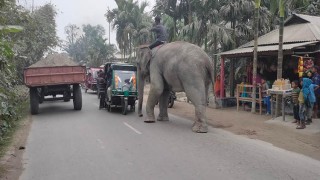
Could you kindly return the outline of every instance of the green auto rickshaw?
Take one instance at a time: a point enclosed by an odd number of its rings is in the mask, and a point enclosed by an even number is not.
[[[106,79],[106,87],[105,106],[110,113],[114,108],[122,108],[122,114],[126,115],[128,111],[134,111],[137,98],[138,94],[137,87],[137,68],[135,65],[124,63],[108,63],[105,65]]]

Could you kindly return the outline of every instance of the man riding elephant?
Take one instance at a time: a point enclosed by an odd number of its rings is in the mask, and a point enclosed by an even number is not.
[[[155,16],[155,23],[152,29],[151,30],[151,31],[156,33],[156,41],[149,46],[149,49],[152,49],[156,47],[165,43],[166,43],[167,39],[167,31],[164,25],[162,25],[160,21],[161,21],[161,18],[157,16],[156,18]]]

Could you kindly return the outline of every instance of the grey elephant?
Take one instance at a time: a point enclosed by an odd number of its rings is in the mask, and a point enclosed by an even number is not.
[[[159,115],[157,119],[159,121],[168,121],[169,119],[167,110],[169,93],[171,90],[175,92],[185,92],[188,98],[193,104],[195,107],[195,111],[196,119],[192,128],[193,131],[199,133],[204,133],[208,132],[206,113],[207,99],[208,91],[210,83],[213,83],[213,68],[209,56],[198,46],[185,42],[172,42],[156,48],[154,48],[151,52],[147,45],[139,47],[137,54],[138,80],[139,103],[138,106],[138,116],[143,116],[142,111],[144,84],[146,78],[150,77],[150,91],[146,106],[146,111],[147,115],[145,122],[150,123],[155,122],[154,108],[159,99]]]

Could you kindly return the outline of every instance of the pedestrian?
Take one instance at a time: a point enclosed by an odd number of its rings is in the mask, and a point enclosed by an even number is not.
[[[150,49],[152,49],[156,47],[165,43],[166,43],[167,39],[167,31],[165,26],[161,24],[161,19],[158,15],[156,18],[155,16],[155,23],[152,29],[151,30],[151,31],[156,33],[156,41],[149,46]]]
[[[267,94],[267,89],[268,91],[269,87],[265,79],[263,78],[261,78],[261,88],[263,101],[266,106],[266,115],[270,115],[271,113],[271,108],[270,95]]]
[[[216,98],[220,97],[220,90],[221,92],[220,83],[220,75],[217,75],[216,78],[214,85],[214,93]]]
[[[316,102],[315,94],[314,91],[317,86],[318,85],[312,84],[312,80],[308,78],[303,78],[302,85],[302,89],[306,111],[307,119],[305,123],[308,125],[312,122],[312,116],[314,103]]]
[[[314,67],[313,65],[312,71],[313,75],[312,78],[313,84],[317,85],[317,86],[314,91],[315,92],[316,102],[314,105],[313,114],[313,118],[317,118],[318,114],[318,110],[320,102],[320,75],[319,76],[318,71],[319,67],[315,65]]]
[[[304,98],[303,91],[301,90],[298,97],[299,107],[299,120],[297,124],[299,125],[295,128],[298,129],[304,129],[305,127],[306,111],[305,102]],[[300,83],[303,88],[303,81],[301,78]]]
[[[299,123],[300,120],[299,115],[299,103],[298,99],[300,92],[299,84],[297,80],[294,80],[291,84],[293,89],[291,95],[293,106],[294,121],[291,123]]]
[[[98,91],[97,91],[99,99],[100,97],[99,109],[105,108],[106,107],[105,100],[105,94],[106,82],[104,77],[105,77],[104,73],[102,70],[99,74],[99,77],[97,79]]]

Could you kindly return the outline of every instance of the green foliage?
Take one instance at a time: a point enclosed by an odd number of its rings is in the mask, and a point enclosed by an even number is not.
[[[98,67],[105,63],[105,62],[110,60],[113,56],[115,50],[114,46],[106,43],[106,39],[104,37],[105,33],[105,29],[100,25],[94,26],[88,24],[82,26],[83,35],[79,36],[80,32],[80,28],[75,25],[71,24],[64,28],[67,35],[67,39],[68,39],[64,48],[74,60],[82,64],[93,67]]]
[[[151,41],[151,34],[149,30],[152,25],[152,20],[150,16],[145,13],[145,9],[148,4],[147,1],[143,1],[140,5],[138,1],[128,0],[116,0],[118,8],[112,10],[108,10],[106,14],[107,21],[112,23],[113,29],[116,29],[116,39],[119,46],[120,50],[122,50],[123,54],[128,54],[131,56],[133,52],[133,47],[143,44],[150,43]]]
[[[35,62],[41,58],[45,52],[57,45],[55,18],[56,13],[52,5],[48,4],[37,9],[33,13],[16,4],[14,0],[0,0],[0,145],[3,144],[4,136],[14,128],[17,121],[23,116],[26,111],[28,95],[27,88],[21,85],[22,79],[23,68]]]
[[[40,60],[43,56],[45,52],[47,52],[58,45],[58,38],[56,35],[56,22],[55,24],[56,10],[52,4],[47,4],[36,9],[33,13],[29,13],[25,20],[22,24],[24,27],[24,31],[18,35],[19,40],[17,43],[17,48],[18,52],[17,56],[22,56],[26,58],[24,58],[25,66],[28,66]]]

